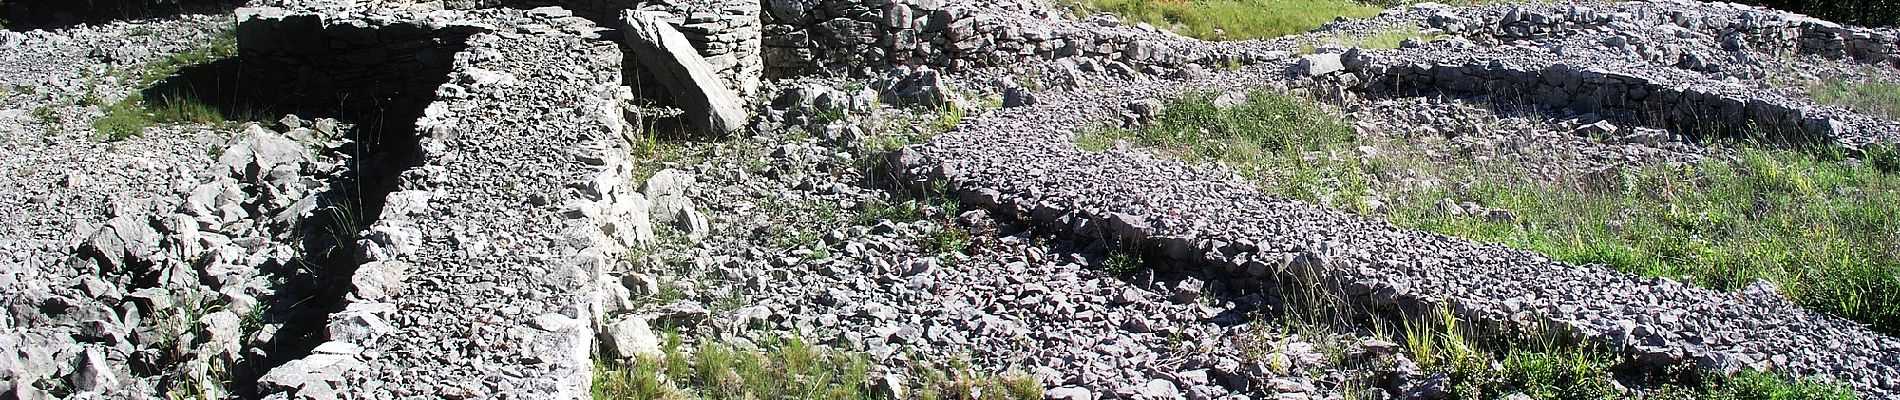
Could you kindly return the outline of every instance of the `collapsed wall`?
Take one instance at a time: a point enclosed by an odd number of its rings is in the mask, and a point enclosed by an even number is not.
[[[1489,96],[1494,103],[1535,105],[1580,114],[1589,113],[1634,124],[1658,126],[1696,134],[1762,138],[1800,142],[1827,141],[1855,150],[1868,144],[1900,141],[1900,124],[1839,108],[1766,92],[1738,84],[1707,81],[1678,70],[1618,67],[1589,56],[1554,58],[1539,54],[1514,54],[1506,50],[1489,50],[1479,53],[1443,46],[1380,53],[1351,50],[1342,55],[1317,55],[1308,58],[1334,58],[1342,68],[1338,72],[1349,76],[1332,77],[1352,88],[1378,94],[1413,94],[1428,92]]]
[[[1686,55],[1679,47],[1668,45],[1671,38],[1694,38],[1709,43],[1718,43],[1726,50],[1751,48],[1771,53],[1788,53],[1900,66],[1900,38],[1893,31],[1843,25],[1798,14],[1729,3],[1707,3],[1691,0],[1652,0],[1607,4],[1594,7],[1579,5],[1513,5],[1471,8],[1441,8],[1425,17],[1427,27],[1480,40],[1508,41],[1526,39],[1549,39],[1581,30],[1599,29],[1617,33],[1600,44],[1611,48],[1635,47],[1653,61],[1675,64]],[[1657,28],[1654,35],[1631,35],[1645,28]]]
[[[1487,331],[1546,332],[1613,349],[1640,367],[1657,369],[1696,368],[1725,373],[1748,368],[1836,379],[1877,397],[1900,393],[1899,340],[1871,331],[1861,324],[1802,308],[1766,288],[1727,294],[1671,280],[1620,273],[1601,266],[1568,264],[1531,252],[1397,227],[1383,220],[1264,194],[1248,183],[1231,180],[1227,172],[1155,156],[1138,149],[1081,151],[1070,135],[1121,116],[1141,100],[1125,105],[1102,98],[1164,98],[1183,90],[1236,90],[1227,81],[1273,81],[1275,72],[1245,71],[1225,79],[1046,94],[1038,105],[1002,109],[982,115],[926,143],[901,150],[891,161],[919,185],[941,184],[965,204],[1041,224],[1082,240],[1116,244],[1186,265],[1223,287],[1277,293],[1288,287],[1319,291],[1385,314],[1434,318],[1442,312]]]
[[[1294,73],[1377,95],[1413,95],[1430,92],[1485,97],[1500,105],[1533,105],[1574,115],[1592,114],[1629,124],[1663,127],[1697,135],[1744,137],[1801,142],[1828,141],[1855,150],[1868,144],[1900,141],[1900,124],[1833,106],[1817,104],[1805,95],[1761,85],[1773,64],[1760,59],[1768,54],[1799,54],[1868,63],[1893,63],[1900,52],[1890,32],[1837,25],[1791,13],[1731,5],[1659,0],[1589,5],[1571,4],[1506,5],[1470,8],[1420,5],[1407,8],[1425,27],[1458,35],[1422,43],[1412,41],[1392,50],[1353,49],[1339,54],[1306,55]]]
[[[600,29],[588,21],[548,10],[419,11],[402,5],[359,5],[340,10],[249,8],[240,43],[270,43],[272,38],[297,37],[340,45],[255,61],[262,69],[318,62],[367,49],[399,47],[411,42],[374,43],[357,35],[361,30],[326,27],[393,26],[382,21],[409,21],[373,38],[429,37],[449,33],[466,36],[461,51],[449,54],[441,83],[409,121],[417,150],[417,165],[404,171],[363,234],[343,306],[327,315],[321,341],[309,354],[271,370],[257,384],[269,398],[334,398],[347,393],[365,398],[429,397],[586,398],[591,382],[594,329],[603,313],[601,291],[605,273],[623,259],[627,245],[652,236],[646,227],[646,203],[631,179],[630,147],[621,108],[621,52],[615,43],[597,39]],[[266,48],[243,49],[246,54],[268,53]],[[546,29],[499,29],[537,25]]]

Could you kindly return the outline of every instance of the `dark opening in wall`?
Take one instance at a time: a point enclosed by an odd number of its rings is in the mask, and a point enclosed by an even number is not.
[[[305,356],[324,341],[329,315],[346,307],[353,274],[362,263],[359,238],[381,215],[387,196],[398,189],[402,173],[423,164],[415,122],[435,97],[435,89],[448,82],[454,54],[464,49],[471,30],[431,30],[407,24],[368,27],[344,23],[327,25],[313,17],[292,16],[283,18],[250,20],[240,24],[239,64],[211,66],[224,75],[210,81],[238,83],[211,85],[221,99],[240,99],[215,107],[240,112],[258,107],[276,114],[293,113],[307,119],[330,117],[352,126],[344,134],[351,142],[330,150],[344,154],[349,161],[341,176],[333,178],[318,199],[315,210],[291,228],[301,250],[295,262],[268,273],[277,278],[277,298],[266,305],[265,323],[282,324],[262,357],[234,369],[237,393],[246,397],[262,394],[255,381],[272,369]]]

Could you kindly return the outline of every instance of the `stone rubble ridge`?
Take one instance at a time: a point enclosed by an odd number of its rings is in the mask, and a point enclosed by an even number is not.
[[[1247,184],[1226,180],[1227,175],[1130,150],[1083,152],[1069,140],[1072,132],[1119,117],[1123,106],[1098,99],[1163,97],[1187,88],[1202,90],[1245,89],[1249,82],[1272,81],[1275,73],[1227,73],[1190,85],[1137,85],[1046,96],[1038,106],[1006,109],[984,115],[928,143],[909,148],[897,159],[914,178],[945,182],[966,203],[1046,224],[1082,236],[1152,244],[1177,260],[1205,265],[1210,273],[1227,279],[1230,287],[1268,288],[1276,281],[1317,282],[1363,304],[1425,316],[1446,305],[1462,320],[1495,326],[1558,329],[1640,358],[1652,366],[1690,365],[1721,370],[1748,368],[1786,370],[1802,375],[1832,376],[1876,396],[1900,395],[1900,341],[1845,320],[1800,308],[1771,292],[1720,293],[1660,278],[1645,278],[1597,267],[1553,262],[1542,255],[1395,227],[1388,222],[1261,194]]]

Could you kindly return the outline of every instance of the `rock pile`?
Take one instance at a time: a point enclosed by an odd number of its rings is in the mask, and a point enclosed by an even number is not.
[[[214,148],[215,161],[178,164],[211,166],[198,172],[151,165],[144,157],[134,158],[135,170],[177,171],[163,177],[171,190],[130,185],[106,171],[78,166],[63,173],[57,188],[72,195],[101,190],[120,195],[109,206],[108,219],[96,225],[77,220],[72,227],[85,233],[62,261],[42,265],[53,270],[11,270],[40,276],[13,282],[33,284],[8,288],[7,303],[15,306],[0,341],[8,343],[4,373],[11,394],[28,399],[43,395],[49,381],[64,381],[73,391],[109,396],[133,396],[160,388],[230,379],[222,372],[259,366],[297,346],[296,339],[276,335],[287,326],[279,317],[288,308],[279,295],[289,289],[281,282],[304,256],[298,244],[306,220],[312,217],[346,167],[340,158],[312,156],[339,144],[340,132],[334,121],[322,120],[307,128],[292,116],[283,134],[251,125],[227,144]],[[48,193],[29,198],[23,209],[78,204],[89,200]],[[39,261],[15,260],[9,265],[27,266],[59,258],[50,257]],[[166,371],[159,375],[133,375],[134,369]],[[222,396],[215,386],[206,395]]]

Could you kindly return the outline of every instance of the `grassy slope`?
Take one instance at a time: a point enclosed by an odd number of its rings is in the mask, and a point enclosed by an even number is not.
[[[1239,40],[1272,38],[1308,31],[1341,16],[1352,18],[1366,18],[1377,14],[1382,8],[1346,0],[1076,0],[1082,9],[1114,13],[1131,22],[1146,22],[1157,27],[1168,28],[1187,36],[1208,40]]]
[[[1100,150],[1121,139],[1190,161],[1219,161],[1257,182],[1269,193],[1370,214],[1366,195],[1376,177],[1407,170],[1449,182],[1476,181],[1466,189],[1417,190],[1390,194],[1388,218],[1397,224],[1547,253],[1558,259],[1575,263],[1601,263],[1627,272],[1683,278],[1713,288],[1734,289],[1760,278],[1776,283],[1783,294],[1801,305],[1861,321],[1888,333],[1900,328],[1900,265],[1895,261],[1900,249],[1900,174],[1879,168],[1892,153],[1865,157],[1869,162],[1848,161],[1838,153],[1741,147],[1737,155],[1683,167],[1654,166],[1632,169],[1592,184],[1545,182],[1503,162],[1436,163],[1425,161],[1418,146],[1396,142],[1378,149],[1379,157],[1357,157],[1360,138],[1344,123],[1307,100],[1279,93],[1257,92],[1243,105],[1223,110],[1211,105],[1212,96],[1194,93],[1171,101],[1154,126],[1142,130],[1098,129],[1080,133],[1075,140],[1083,149]],[[1774,380],[1743,376],[1732,385],[1696,388],[1705,393],[1742,393],[1724,398],[1757,398],[1747,394],[1801,389],[1763,383]],[[1444,198],[1509,210],[1507,219],[1444,213],[1434,205]]]

